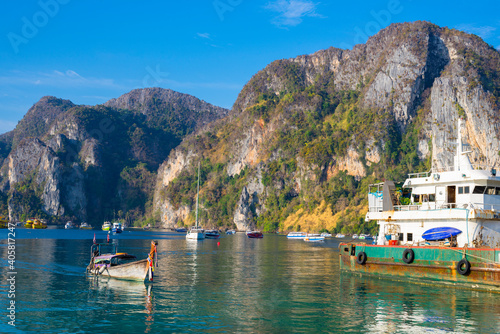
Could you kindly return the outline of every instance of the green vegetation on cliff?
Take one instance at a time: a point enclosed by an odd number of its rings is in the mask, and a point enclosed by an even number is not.
[[[386,178],[395,179],[425,167],[430,161],[421,162],[416,154],[420,129],[418,123],[412,123],[405,134],[401,133],[392,115],[388,111],[365,108],[361,104],[362,91],[338,91],[333,88],[332,78],[321,76],[314,85],[299,90],[301,80],[295,79],[302,76],[296,66],[287,61],[274,62],[265,73],[279,73],[280,78],[285,78],[284,89],[280,94],[262,91],[262,87],[252,82],[248,84],[257,91],[255,100],[233,121],[220,127],[218,131],[202,133],[184,143],[185,149],[197,151],[203,156],[202,169],[201,213],[209,226],[232,226],[234,212],[243,187],[253,181],[262,183],[264,190],[257,201],[250,202],[252,217],[258,228],[268,231],[301,228],[296,226],[285,226],[285,222],[290,215],[300,211],[305,215],[311,214],[319,207],[331,211],[332,223],[328,224],[331,231],[349,233],[376,232],[376,225],[372,222],[368,224],[364,222],[364,212],[350,212],[350,208],[366,203],[367,184]],[[258,153],[259,159],[234,177],[228,176],[227,168],[234,154],[231,143],[237,142],[250,126],[261,132],[264,142]],[[196,168],[185,169],[162,193],[177,208],[184,205],[193,209],[196,193]],[[368,178],[355,177],[342,170],[335,171],[336,161],[348,155],[351,149],[366,165]],[[371,149],[368,145],[383,147],[379,162],[366,164],[365,153]],[[429,110],[420,108],[417,118]],[[259,74],[256,81],[268,81]],[[334,215],[344,212],[340,217]]]

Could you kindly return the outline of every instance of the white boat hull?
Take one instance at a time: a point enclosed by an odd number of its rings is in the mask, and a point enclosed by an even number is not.
[[[186,239],[189,240],[201,240],[205,239],[205,237],[204,233],[200,232],[188,232],[186,235]]]

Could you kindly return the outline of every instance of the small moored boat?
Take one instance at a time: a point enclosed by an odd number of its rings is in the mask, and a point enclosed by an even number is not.
[[[205,233],[205,238],[208,239],[216,239],[220,238],[220,234],[218,230],[206,230]]]
[[[308,235],[304,232],[290,232],[287,234],[287,238],[290,239],[303,239]]]
[[[102,230],[105,231],[110,231],[112,227],[112,224],[108,221],[106,221],[102,226]]]
[[[7,228],[8,226],[8,224],[9,220],[3,216],[0,216],[0,228]]]
[[[88,230],[92,229],[92,226],[85,222],[84,222],[80,225],[80,229],[90,229]]]
[[[25,225],[26,228],[39,229],[45,229],[47,228],[47,224],[45,222],[41,221],[38,219],[34,219],[32,220],[28,220]]]
[[[226,233],[228,235],[233,235],[237,232],[234,230],[227,230]]]
[[[77,225],[70,221],[68,221],[65,225],[65,229],[77,229]]]
[[[97,276],[104,276],[121,279],[136,280],[147,280],[152,281],[154,274],[154,268],[157,267],[157,242],[152,240],[150,253],[146,259],[138,260],[135,256],[125,253],[118,253],[117,248],[115,244],[93,244],[91,248],[91,260],[87,268],[87,273]]]
[[[112,228],[111,227],[111,232],[116,233],[122,233],[123,230],[122,225],[120,222],[114,222]]]
[[[313,235],[311,236],[306,236],[304,239],[304,241],[309,242],[323,242],[325,238],[324,236],[318,235]]]
[[[248,238],[263,238],[263,233],[259,231],[247,231],[246,234]]]

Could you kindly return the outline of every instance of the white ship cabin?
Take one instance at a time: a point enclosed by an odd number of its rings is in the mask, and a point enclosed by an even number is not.
[[[455,236],[439,241],[439,245],[448,245],[462,247],[500,247],[500,177],[498,177],[496,168],[489,167],[473,166],[467,156],[470,152],[464,149],[460,132],[458,130],[457,149],[453,166],[440,170],[434,169],[430,172],[411,174],[403,184],[396,184],[391,181],[370,185],[368,197],[369,203],[369,209],[365,219],[369,221],[376,220],[380,227],[377,243],[381,245],[386,244],[421,245],[430,244],[423,239],[422,234],[431,228],[446,227],[458,228],[462,232]]]

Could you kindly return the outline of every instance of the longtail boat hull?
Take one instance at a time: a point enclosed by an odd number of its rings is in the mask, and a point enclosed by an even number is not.
[[[92,275],[108,277],[129,280],[138,280],[143,281],[147,279],[152,282],[155,268],[158,264],[157,259],[157,241],[151,241],[151,250],[146,259],[140,260],[136,260],[135,256],[125,253],[117,253],[116,245],[104,244],[93,244],[91,248],[91,259],[89,264],[87,267],[87,272]],[[111,248],[111,252],[103,254],[103,249],[107,248]]]
[[[424,246],[383,246],[359,244],[350,244],[340,243],[340,269],[348,272],[373,275],[395,280],[417,282],[429,284],[447,285],[453,287],[500,292],[500,268],[498,262],[500,258],[500,249],[482,248],[463,248]],[[469,263],[467,268],[465,260]]]
[[[147,259],[143,259],[138,261],[114,267],[108,267],[102,272],[101,276],[108,276],[114,278],[124,279],[131,280],[146,280],[148,277],[148,263]]]

